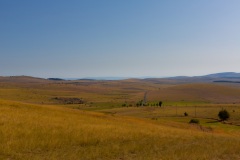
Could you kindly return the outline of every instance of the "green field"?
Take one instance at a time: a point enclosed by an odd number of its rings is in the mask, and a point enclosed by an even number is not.
[[[0,159],[98,159],[161,159],[165,160],[176,159],[220,159],[225,160],[240,159],[240,89],[238,84],[231,85],[227,84],[203,83],[181,84],[165,82],[160,83],[156,83],[134,79],[118,81],[92,81],[88,80],[74,81],[52,81],[27,77],[0,77]],[[230,119],[224,123],[219,121],[218,112],[222,109],[226,109],[230,114]],[[80,104],[73,102],[73,104],[66,103],[65,99],[70,100],[70,103],[73,98],[81,99],[84,103]],[[137,107],[136,103],[143,99],[146,92],[146,105]],[[200,124],[189,124],[189,120],[194,119],[199,119]],[[160,101],[164,102],[162,107],[152,106],[150,105]],[[189,116],[183,116],[186,111]]]

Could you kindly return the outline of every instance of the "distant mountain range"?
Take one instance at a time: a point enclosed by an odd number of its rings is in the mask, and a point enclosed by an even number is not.
[[[240,73],[230,72],[221,72],[223,73],[219,73],[211,74],[203,76],[203,77],[218,78],[240,78]]]
[[[162,84],[160,83],[177,84],[194,83],[203,83],[207,82],[207,83],[211,82],[218,83],[240,83],[240,73],[230,72],[224,72],[220,73],[216,73],[207,75],[199,76],[181,76],[162,78],[148,78],[143,80],[146,81],[154,83],[157,83]]]
[[[143,77],[94,77],[76,78],[64,78],[66,79],[60,78],[47,78],[50,80],[121,80],[134,78],[139,79],[164,79],[181,80],[194,80],[201,79],[199,80],[208,79],[217,79],[221,78],[234,79],[240,79],[240,73],[230,72],[220,72],[222,73],[217,73],[211,74],[200,76],[184,76],[166,77],[160,77],[162,78],[156,77],[147,76]]]
[[[167,77],[163,78],[151,77],[138,77],[134,78],[124,77],[91,77],[79,79],[80,78],[68,78],[70,79],[62,78],[48,78],[47,80],[56,81],[56,82],[67,81],[98,81],[127,80],[131,80],[129,81],[134,82],[143,81],[158,84],[177,84],[198,83],[225,83],[240,84],[240,73],[230,72],[224,72],[220,73],[217,73],[200,76],[185,76]],[[16,82],[14,81],[25,82],[36,82],[43,81],[48,82],[43,78],[32,77],[26,76],[11,76],[3,77],[5,76],[0,76],[0,80],[6,80]]]
[[[222,73],[217,73],[211,74],[200,76],[183,76],[169,77],[171,79],[178,79],[193,78],[240,78],[240,73],[230,72],[220,72]]]

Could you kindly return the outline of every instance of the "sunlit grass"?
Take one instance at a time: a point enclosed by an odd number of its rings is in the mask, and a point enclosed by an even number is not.
[[[216,120],[218,112],[223,108],[227,109],[230,113],[231,117],[228,121],[234,124],[239,124],[240,120],[239,116],[240,110],[238,104],[213,104],[203,101],[195,89],[194,96],[186,93],[180,96],[177,93],[184,91],[191,92],[191,87],[198,87],[203,85],[184,86],[177,87],[174,89],[167,85],[160,85],[151,83],[131,81],[98,82],[94,83],[86,82],[84,84],[68,82],[60,83],[42,81],[34,83],[28,83],[32,81],[28,79],[20,82],[0,82],[0,159],[75,159],[153,159],[228,159],[240,159],[240,131],[239,126],[224,124]],[[152,91],[148,96],[147,100],[154,102],[162,100],[161,96],[167,96],[173,93],[168,101],[163,101],[163,107],[122,107],[123,102],[130,104],[143,99],[144,93],[148,90]],[[75,97],[82,98],[87,102],[84,104],[60,104],[52,99],[55,97]],[[218,91],[227,98],[230,91],[235,91],[230,96],[238,94],[237,90],[229,89],[225,91],[226,87],[221,87],[219,91],[218,86],[204,85],[202,86],[213,91]],[[187,123],[193,118],[197,118],[201,121],[199,125],[194,125]],[[159,88],[163,87],[167,92],[162,92]],[[187,117],[184,116],[184,112],[188,113]]]
[[[7,101],[0,101],[0,133],[1,137],[0,150],[0,159],[184,159],[188,158],[193,159],[225,159],[229,157],[232,159],[238,159],[239,155],[240,141],[238,135],[237,137],[222,133],[207,133],[194,129],[185,129],[177,128],[168,121],[169,125],[162,125],[155,121],[147,120],[118,116],[108,115],[53,106],[32,105]]]

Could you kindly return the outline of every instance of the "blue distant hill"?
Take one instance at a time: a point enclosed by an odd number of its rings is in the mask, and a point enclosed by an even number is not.
[[[63,81],[65,79],[57,78],[48,78],[48,80],[59,81]]]
[[[240,73],[230,72],[221,72],[223,73],[219,73],[211,74],[203,76],[203,77],[218,78],[240,78]]]
[[[239,78],[240,80],[240,73],[232,72],[220,72],[222,73],[217,73],[211,74],[200,76],[184,76],[166,77],[156,77],[152,76],[134,77],[93,77],[75,78],[63,78],[65,79],[57,78],[49,78],[49,80],[53,80],[57,81],[64,80],[122,80],[134,78],[141,79],[166,79],[183,80],[187,80],[191,79],[192,80],[199,79],[203,80],[204,79],[210,79],[223,78],[234,79]]]
[[[183,76],[169,77],[171,79],[181,79],[196,78],[240,78],[240,73],[230,72],[220,72],[222,73],[217,73],[211,74],[200,76],[191,76],[193,77],[189,76]]]

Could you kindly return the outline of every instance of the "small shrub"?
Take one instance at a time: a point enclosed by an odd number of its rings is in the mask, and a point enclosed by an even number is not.
[[[225,110],[221,110],[218,114],[218,116],[221,120],[222,121],[226,120],[230,118],[230,115],[227,110],[223,109]]]
[[[191,119],[189,123],[192,123],[199,124],[199,120],[197,119]]]
[[[159,101],[158,106],[162,107],[160,106],[162,106],[162,101]]]
[[[188,113],[186,112],[185,111],[184,116],[188,116]]]

